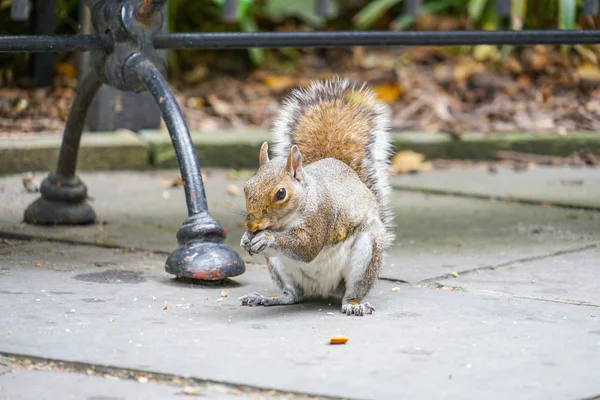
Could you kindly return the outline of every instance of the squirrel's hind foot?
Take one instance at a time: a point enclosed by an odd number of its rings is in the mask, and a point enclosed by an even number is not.
[[[242,306],[265,306],[288,305],[297,303],[300,299],[296,298],[288,293],[284,292],[283,294],[275,296],[264,296],[257,292],[253,292],[239,298],[242,302]]]
[[[253,292],[239,298],[242,302],[242,305],[247,306],[257,306],[261,305],[268,306],[268,300],[271,300],[271,298],[265,296],[260,294],[260,293]]]
[[[369,302],[364,302],[366,303],[352,304],[350,303],[342,305],[341,312],[349,316],[352,315],[359,316],[363,316],[368,314],[372,314],[375,308],[371,306]]]

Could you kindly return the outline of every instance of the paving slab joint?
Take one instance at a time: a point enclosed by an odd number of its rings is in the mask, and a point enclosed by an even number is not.
[[[46,370],[52,370],[70,373],[89,374],[101,377],[111,376],[138,381],[141,376],[158,383],[169,384],[177,386],[188,386],[192,385],[205,386],[207,391],[211,391],[211,387],[216,388],[225,388],[231,392],[240,392],[251,397],[280,397],[285,396],[291,400],[317,397],[323,399],[338,399],[338,397],[324,396],[319,394],[283,391],[255,386],[188,377],[172,374],[106,365],[94,364],[76,361],[62,360],[31,355],[7,352],[0,350],[0,366],[3,359],[8,360],[13,368],[20,365],[27,367],[36,366]]]
[[[512,203],[550,207],[590,211],[600,211],[600,206],[589,205],[590,206],[556,202],[551,203],[511,196],[501,196],[490,194],[467,193],[467,192],[440,189],[436,189],[421,187],[406,186],[392,183],[392,189],[400,191],[419,193],[432,195],[449,196],[482,200],[489,201],[494,201],[508,203]]]
[[[480,267],[449,273],[435,277],[422,280],[416,284],[425,285],[430,284],[444,286],[449,286],[439,284],[437,281],[454,278],[455,279],[460,279],[460,276],[475,273],[482,271],[492,271],[501,268],[516,266],[523,263],[545,259],[563,255],[581,252],[593,249],[600,247],[600,242],[589,244],[584,246],[571,249],[563,249],[551,253],[527,257],[521,258],[498,264]]]

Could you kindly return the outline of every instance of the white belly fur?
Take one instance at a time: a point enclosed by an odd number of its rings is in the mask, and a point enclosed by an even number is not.
[[[351,252],[354,239],[349,239],[342,242],[324,248],[314,260],[309,263],[293,260],[277,253],[276,261],[272,263],[282,273],[284,280],[290,279],[298,286],[302,288],[306,297],[327,297],[335,295],[340,282],[346,278],[350,270]]]

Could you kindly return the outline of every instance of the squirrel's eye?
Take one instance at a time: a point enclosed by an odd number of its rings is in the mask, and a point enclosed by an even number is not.
[[[277,192],[275,196],[275,200],[278,201],[280,201],[284,199],[286,195],[286,191],[285,188],[280,188]]]

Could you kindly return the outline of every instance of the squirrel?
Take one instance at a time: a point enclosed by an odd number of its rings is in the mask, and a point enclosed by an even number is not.
[[[394,240],[392,214],[388,206],[389,191],[388,174],[391,146],[389,132],[389,108],[378,101],[372,89],[366,83],[360,86],[346,78],[337,77],[324,81],[314,81],[306,88],[293,90],[273,123],[274,157],[270,158],[266,141],[259,151],[259,169],[244,185],[246,205],[245,231],[240,246],[251,255],[263,253],[272,278],[284,293],[269,297],[254,292],[239,298],[243,305],[254,306],[292,305],[310,299],[341,299],[341,312],[350,315],[372,314],[374,307],[362,301],[377,281],[386,249]]]

